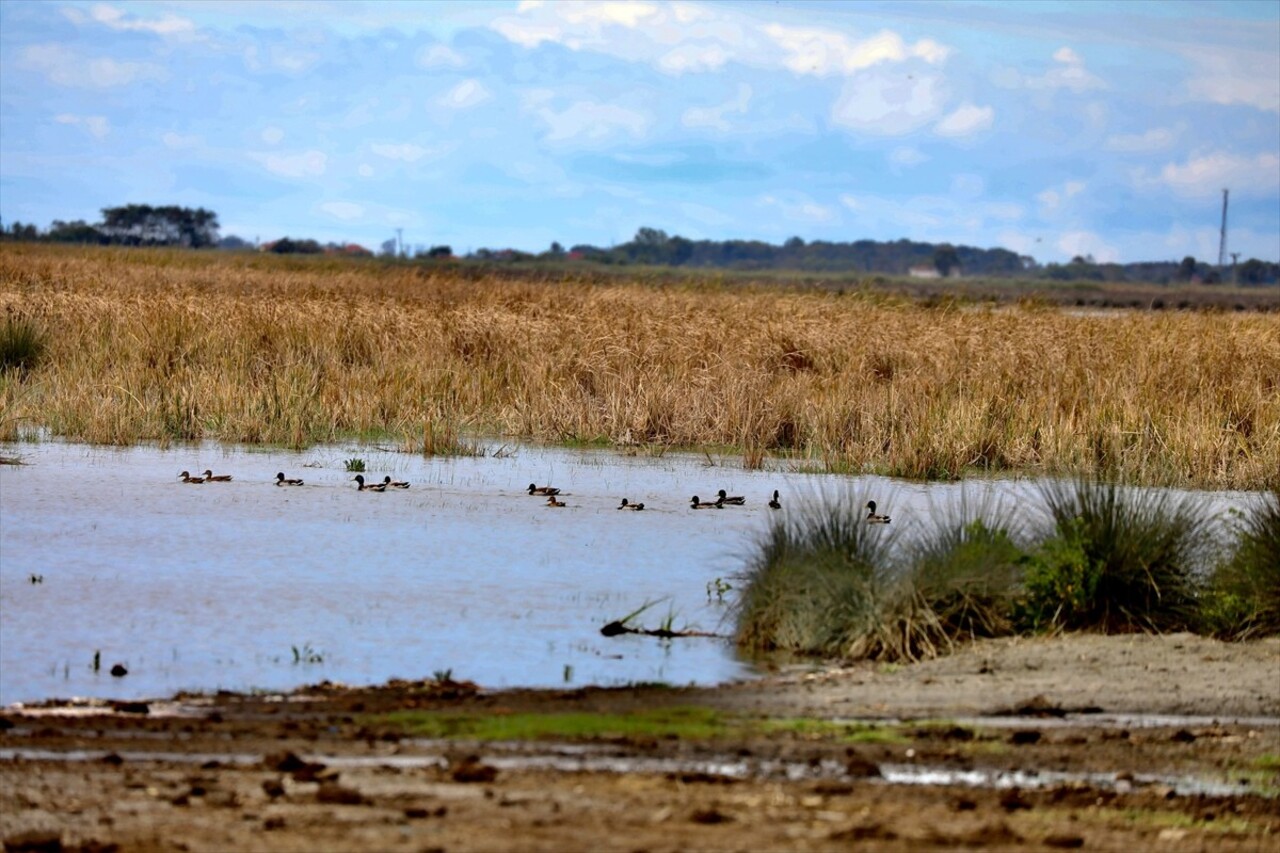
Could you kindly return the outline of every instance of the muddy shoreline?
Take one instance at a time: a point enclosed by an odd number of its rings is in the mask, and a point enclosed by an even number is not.
[[[635,687],[491,692],[454,682],[400,682],[366,689],[324,685],[283,696],[227,694],[176,697],[174,701],[5,709],[0,716],[0,834],[8,850],[826,850],[866,843],[879,850],[950,849],[1263,850],[1280,841],[1280,640],[1225,644],[1186,635],[1079,637],[981,643],[948,658],[902,667],[797,665],[761,680],[710,688]],[[695,709],[718,726],[700,734],[630,732],[493,741],[422,736],[405,719],[505,720],[599,715],[620,718],[665,709]]]

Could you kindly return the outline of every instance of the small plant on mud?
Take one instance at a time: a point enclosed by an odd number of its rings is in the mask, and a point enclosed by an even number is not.
[[[294,665],[305,664],[318,664],[323,663],[325,658],[323,653],[313,648],[310,643],[304,643],[302,647],[295,646],[291,646]]]
[[[453,682],[453,673],[451,668],[433,671],[432,678],[433,681],[438,684],[447,684]]]
[[[100,650],[95,650],[91,668],[94,673],[99,672],[101,668],[101,655]]]
[[[361,473],[366,471],[366,466],[365,462],[362,458],[354,457],[344,461],[345,471],[352,473]]]

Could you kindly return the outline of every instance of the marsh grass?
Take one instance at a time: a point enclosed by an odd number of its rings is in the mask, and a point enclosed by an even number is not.
[[[1206,626],[1210,633],[1238,638],[1280,633],[1280,499],[1274,490],[1245,519],[1237,548],[1206,585],[1211,556],[1222,540],[1212,534],[1221,519],[1208,515],[1201,499],[1078,477],[1041,486],[1042,517],[1036,526],[1011,506],[967,501],[932,513],[912,529],[865,524],[861,497],[848,492],[790,510],[763,534],[748,565],[735,609],[737,642],[744,648],[891,662],[913,661],[945,654],[974,639],[1059,630],[1093,630],[1110,632],[1194,630]]]
[[[890,572],[894,532],[886,527],[865,525],[861,513],[851,510],[866,500],[847,491],[836,496],[819,498],[796,512],[786,511],[763,534],[743,579],[745,583],[735,609],[738,644],[754,650],[784,650],[802,653],[874,657],[883,641],[885,601],[892,588]]]
[[[941,299],[931,306],[878,292],[871,281],[839,293],[795,290],[773,276],[727,279],[702,272],[602,276],[573,270],[521,272],[237,254],[6,243],[0,247],[0,306],[58,333],[48,337],[37,383],[19,383],[9,371],[0,376],[0,408],[8,422],[43,428],[60,437],[100,444],[199,439],[299,447],[375,434],[426,452],[467,452],[461,431],[554,442],[596,442],[666,448],[730,447],[749,469],[778,461],[825,470],[949,479],[974,471],[1061,474],[1098,471],[1123,482],[1259,489],[1280,469],[1280,317],[1264,314],[1131,312],[1093,316],[1052,309]]]
[[[1207,632],[1224,638],[1241,639],[1280,634],[1280,487],[1265,493],[1244,514],[1237,531],[1236,547],[1215,569],[1206,586],[1202,608],[1204,627]]]
[[[47,335],[41,324],[28,317],[16,314],[11,311],[6,313],[4,323],[0,330],[0,371],[14,370],[24,374],[36,366],[47,348]]]
[[[1195,627],[1200,580],[1209,567],[1214,519],[1208,514],[1203,499],[1191,495],[1177,496],[1167,491],[1127,488],[1105,480],[1079,478],[1072,480],[1047,481],[1040,486],[1041,499],[1049,519],[1049,529],[1041,534],[1040,544],[1028,562],[1024,618],[1033,628],[1050,624],[1067,629],[1177,631]]]

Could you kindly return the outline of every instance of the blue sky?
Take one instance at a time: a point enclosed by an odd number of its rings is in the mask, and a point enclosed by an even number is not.
[[[911,239],[1013,249],[1045,263],[1088,254],[1103,262],[1217,257],[1222,188],[1231,188],[1229,250],[1280,261],[1280,2],[693,2],[363,2],[215,0],[92,3],[4,0],[0,4],[0,213],[5,221],[98,220],[101,207],[129,203],[199,205],[218,212],[224,232],[264,241],[286,235],[376,246],[402,228],[406,245],[543,250],[553,241],[609,246],[647,225],[695,239]]]

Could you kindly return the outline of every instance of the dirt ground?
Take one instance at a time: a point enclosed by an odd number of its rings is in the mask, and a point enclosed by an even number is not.
[[[1280,639],[1232,645],[1182,636],[1081,637],[982,643],[947,658],[909,666],[792,667],[759,681],[712,688],[638,688],[487,692],[466,684],[417,681],[356,690],[324,684],[283,697],[226,694],[92,708],[64,703],[0,713],[0,833],[6,850],[157,851],[819,850],[1024,849],[1280,851]],[[416,739],[392,713],[409,709],[485,718],[575,712],[620,714],[666,707],[711,709],[731,726],[705,736],[641,735],[486,743]]]

